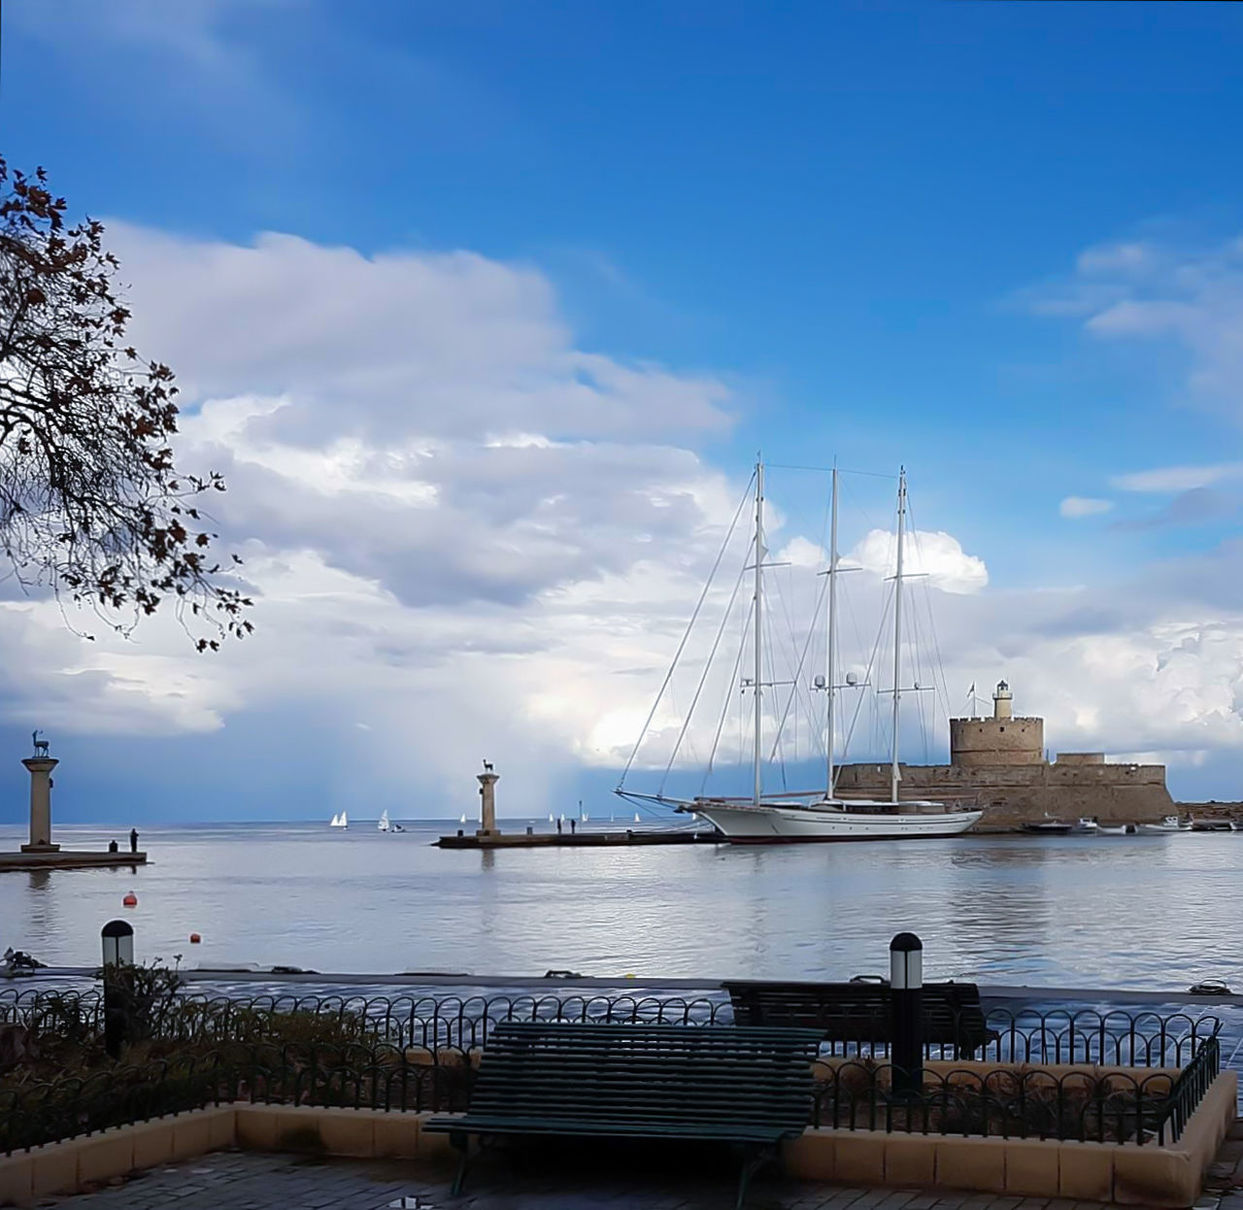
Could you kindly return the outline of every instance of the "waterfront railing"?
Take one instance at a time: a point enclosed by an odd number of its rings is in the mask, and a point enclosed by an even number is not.
[[[492,1026],[499,1021],[605,1022],[697,1025],[734,1023],[729,998],[711,993],[696,997],[548,993],[444,996],[379,996],[268,994],[246,998],[185,993],[165,998],[151,1008],[146,1034],[157,1039],[186,1041],[263,1041],[268,1024],[276,1017],[334,1021],[339,1034],[360,1041],[380,1040],[396,1048],[469,1051],[485,1046]],[[991,1007],[985,1014],[987,1041],[969,1057],[997,1064],[1100,1064],[1137,1067],[1181,1067],[1190,1062],[1202,1042],[1220,1032],[1218,1016],[1069,1006],[1054,1007]],[[83,1038],[102,1032],[104,1007],[98,991],[0,990],[0,1021],[59,1036]],[[825,1056],[886,1061],[889,1056],[887,1015],[859,1013],[822,1046]],[[927,1060],[965,1058],[952,1043],[930,1042],[923,1047]]]

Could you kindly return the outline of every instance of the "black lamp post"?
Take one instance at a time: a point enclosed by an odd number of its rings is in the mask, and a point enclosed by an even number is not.
[[[892,1087],[894,1097],[910,1097],[919,1094],[923,1086],[922,942],[914,933],[904,932],[895,936],[890,943],[891,1035]]]
[[[103,961],[104,1035],[106,1053],[112,1058],[119,1058],[125,1032],[125,1011],[122,990],[119,986],[120,967],[133,964],[134,948],[134,931],[132,926],[124,920],[113,920],[104,925],[101,931]]]

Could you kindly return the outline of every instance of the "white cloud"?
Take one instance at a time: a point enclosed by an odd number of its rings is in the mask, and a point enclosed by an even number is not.
[[[1073,496],[1067,496],[1059,503],[1059,512],[1062,517],[1074,519],[1101,514],[1111,510],[1114,506],[1112,501],[1097,498]]]
[[[1046,718],[1046,741],[1052,750],[1102,749],[1116,757],[1142,749],[1171,761],[1205,749],[1243,749],[1243,614],[1235,613],[1192,619],[1163,618],[1124,626],[1115,632],[1058,633],[1054,618],[1068,602],[1054,597],[1026,602],[1011,598],[1007,607],[1020,619],[998,643],[1003,628],[995,622],[1002,602],[996,602],[991,635],[970,639],[955,626],[951,643],[965,646],[949,654],[947,675],[961,680],[968,668],[981,670],[981,684],[1003,673],[1014,689],[1016,712],[1038,714]],[[962,661],[970,647],[974,656]]]
[[[979,592],[988,585],[988,570],[983,560],[965,552],[957,539],[942,531],[914,531],[908,535],[909,544],[904,551],[904,574],[927,576],[931,585],[948,593],[971,594]],[[892,576],[896,568],[896,535],[889,531],[873,529],[851,550],[845,561],[857,565],[878,576]]]
[[[220,528],[241,547],[257,590],[256,637],[209,659],[192,656],[173,618],[150,619],[135,642],[78,642],[49,602],[0,603],[0,669],[8,718],[38,717],[57,732],[212,736],[217,751],[246,751],[248,727],[295,745],[309,718],[339,738],[341,767],[363,768],[377,787],[397,787],[416,810],[435,811],[461,795],[481,754],[504,764],[504,811],[537,810],[576,767],[615,767],[629,752],[745,486],[706,463],[691,447],[728,427],[733,398],[718,377],[619,361],[576,346],[547,280],[531,266],[508,266],[467,253],[362,255],[281,236],[238,247],[119,226],[117,243],[132,290],[138,347],[175,365],[188,389],[179,456],[194,467],[223,469],[231,488],[217,503]],[[1232,612],[1242,555],[1231,548],[1136,583],[1074,593],[993,591],[985,561],[945,531],[912,533],[906,568],[953,599],[933,594],[947,685],[1011,678],[1024,708],[1047,715],[1051,745],[1191,754],[1243,748],[1243,618]],[[771,503],[774,558],[772,626],[803,632],[825,559],[821,546],[782,518],[779,487]],[[893,573],[893,535],[873,529],[847,557],[873,574],[845,577],[863,635],[845,663],[864,664],[883,612],[881,577]],[[667,750],[706,653],[693,651],[689,685],[657,717],[657,753]],[[740,696],[728,669],[706,689],[715,702]],[[686,762],[705,759],[713,737],[697,730]],[[725,607],[719,592],[707,601],[709,614]],[[914,599],[908,622],[925,618]]]
[[[628,438],[729,429],[729,389],[717,377],[673,374],[653,364],[629,364],[574,346],[549,281],[533,267],[499,263],[470,252],[422,253],[399,251],[367,257],[350,248],[320,246],[294,236],[265,233],[248,246],[180,238],[111,222],[108,237],[134,286],[133,339],[175,367],[190,398],[226,398],[238,395],[294,397],[301,406],[274,415],[264,432],[291,442],[320,442],[326,434],[359,436],[386,445],[414,437],[421,440],[523,434],[525,439]]]
[[[779,563],[788,563],[803,569],[818,569],[826,567],[828,563],[828,554],[820,545],[801,536],[796,536],[775,553],[773,561]]]
[[[1074,274],[1065,280],[1028,293],[1027,302],[1037,313],[1080,318],[1088,332],[1099,338],[1171,342],[1188,356],[1187,384],[1191,393],[1243,421],[1243,247],[1243,238],[1234,237],[1204,247],[1154,239],[1130,241],[1089,248],[1079,256]]]
[[[131,644],[106,636],[86,645],[67,632],[54,603],[20,601],[2,607],[8,714],[21,718],[37,700],[41,719],[61,732],[158,735],[228,731],[232,720],[257,715],[278,732],[296,734],[304,717],[338,719],[346,752],[360,752],[381,782],[438,789],[475,765],[479,743],[510,764],[506,809],[536,804],[571,762],[612,761],[628,720],[646,708],[658,679],[671,651],[742,489],[669,436],[728,428],[730,391],[714,378],[618,360],[576,347],[542,274],[469,254],[396,253],[373,258],[277,235],[240,248],[112,224],[136,318],[131,335],[143,352],[174,364],[186,394],[178,457],[186,466],[224,470],[230,491],[212,502],[224,539],[240,545],[257,597],[255,638],[209,659],[193,656],[173,618],[151,618]]]
[[[1133,241],[1093,246],[1082,252],[1076,259],[1076,267],[1082,273],[1088,275],[1116,272],[1134,272],[1151,264],[1154,254],[1151,246],[1139,241]]]
[[[1124,491],[1152,493],[1170,493],[1190,491],[1243,475],[1243,461],[1199,466],[1187,465],[1158,468],[1114,476],[1110,480],[1112,486]]]

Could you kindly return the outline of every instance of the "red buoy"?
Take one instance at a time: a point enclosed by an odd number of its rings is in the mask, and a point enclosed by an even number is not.
[[[196,932],[192,932],[189,936],[189,942],[192,944],[197,944],[201,942],[201,938],[200,934]]]
[[[138,904],[138,899],[135,893],[131,891],[124,896],[123,901],[123,905],[127,907],[136,907]]]

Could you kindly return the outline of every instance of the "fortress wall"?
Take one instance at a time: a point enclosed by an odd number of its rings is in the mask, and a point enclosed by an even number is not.
[[[1117,764],[1059,766],[1042,763],[1038,765],[1003,765],[986,768],[946,765],[902,766],[901,798],[927,797],[978,804],[986,813],[976,830],[1006,829],[1048,817],[1072,820],[1081,816],[1096,817],[1105,822],[1154,822],[1177,810],[1165,784],[1164,766]],[[886,798],[889,791],[889,765],[858,764],[843,766],[838,777],[838,792],[846,796]]]
[[[1044,741],[1043,718],[1015,718],[949,719],[951,763],[961,767],[978,767],[1004,765],[1036,765],[1044,762]]]
[[[1056,764],[1081,766],[1092,765],[1101,765],[1105,763],[1105,754],[1101,752],[1059,752],[1055,758]]]

